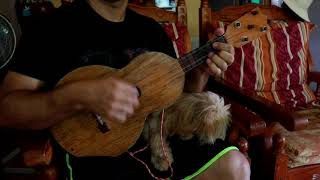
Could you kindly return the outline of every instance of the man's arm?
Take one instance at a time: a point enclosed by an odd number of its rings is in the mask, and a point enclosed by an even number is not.
[[[132,115],[134,110],[138,105],[138,92],[134,87],[122,81],[110,78],[78,82],[65,85],[48,92],[39,92],[39,89],[43,86],[44,82],[38,80],[15,72],[9,72],[5,78],[0,88],[0,127],[31,129],[42,129],[47,128],[62,120],[67,118],[80,111],[88,111],[102,114],[109,118],[122,122],[126,120],[128,116]]]
[[[0,126],[17,128],[40,129],[48,127],[60,120],[68,117],[82,109],[81,104],[76,100],[75,93],[69,92],[73,90],[72,86],[66,86],[50,92],[37,92],[42,87],[44,83],[41,81],[24,75],[13,72],[9,72],[6,77],[0,89]]]
[[[185,81],[184,92],[202,92],[206,85],[208,81],[210,75],[205,68],[206,67],[202,67],[204,66],[197,68],[193,70],[186,74]]]

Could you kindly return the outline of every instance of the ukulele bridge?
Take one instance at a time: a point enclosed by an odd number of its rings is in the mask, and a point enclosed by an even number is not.
[[[107,124],[101,116],[97,114],[94,114],[96,121],[98,124],[98,129],[99,129],[101,133],[105,133],[109,131],[110,130]]]

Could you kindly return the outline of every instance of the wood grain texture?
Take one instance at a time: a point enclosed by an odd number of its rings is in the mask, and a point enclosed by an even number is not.
[[[212,23],[211,15],[212,11],[210,7],[209,6],[208,0],[201,0],[200,8],[199,13],[199,27],[200,45],[201,45],[205,44],[208,40],[208,29],[210,26],[211,21]]]
[[[236,20],[244,14],[248,12],[257,7],[262,11],[262,13],[268,17],[268,20],[285,20],[289,21],[296,20],[290,16],[287,12],[283,11],[279,7],[275,6],[267,5],[248,4],[240,6],[232,6],[226,7],[218,11],[214,11],[209,7],[208,0],[201,0],[201,3],[199,21],[200,44],[202,44],[208,41],[208,31],[212,31],[211,24],[215,19],[215,21],[217,20],[225,22],[232,22]]]
[[[211,20],[217,20],[227,22],[231,22],[237,19],[245,13],[246,13],[257,7],[259,7],[260,10],[261,8],[262,13],[266,15],[268,18],[268,20],[287,20],[285,21],[295,20],[294,18],[290,17],[288,13],[280,8],[276,6],[268,6],[253,4],[248,4],[240,6],[236,7],[237,6],[226,7],[219,11],[213,11],[212,15]]]
[[[254,112],[247,109],[244,105],[237,102],[228,100],[231,104],[231,111],[233,118],[233,124],[240,129],[242,133],[243,132],[245,136],[249,137],[253,137],[259,135],[261,135],[264,131],[266,127],[266,123],[259,115]]]
[[[254,8],[244,14],[237,19],[233,21],[228,25],[224,35],[226,38],[228,43],[234,45],[232,46],[237,47],[239,48],[244,45],[256,39],[266,33],[270,28],[268,25],[268,21],[267,16],[262,13],[260,9],[261,8]],[[240,27],[236,27],[234,23],[240,23],[241,25]],[[266,28],[266,31],[261,31],[261,28]],[[245,36],[247,39],[246,41],[242,41]],[[253,28],[248,28],[250,26]]]
[[[268,175],[273,175],[273,180],[290,180],[319,179],[320,175],[320,166],[319,164],[303,166],[294,168],[288,168],[288,163],[289,161],[288,156],[285,151],[286,142],[285,138],[279,131],[276,127],[277,122],[272,122],[267,128],[264,134],[264,149],[266,153],[267,151],[266,156],[263,162],[268,162],[268,159],[273,161],[271,162],[274,164],[266,163],[263,165],[269,167],[265,169],[270,169],[270,164],[274,172],[270,171],[264,172],[270,174]]]
[[[320,167],[317,163],[317,165],[313,165],[305,166],[297,168],[293,168],[288,170],[288,174],[287,179],[290,180],[305,180],[303,179],[310,180],[316,180],[320,178]]]
[[[71,118],[63,121],[52,128],[51,131],[54,137],[63,148],[72,154],[79,157],[90,156],[117,156],[127,151],[134,144],[141,134],[146,116],[150,113],[161,109],[173,104],[183,91],[184,83],[184,73],[179,65],[178,61],[162,53],[152,52],[140,55],[132,60],[130,64],[124,68],[119,70],[112,69],[104,66],[88,66],[80,68],[66,75],[58,84],[58,86],[75,81],[96,78],[103,76],[114,77],[120,78],[136,85],[141,90],[140,105],[133,117],[129,119],[126,123],[122,124],[115,123],[112,119],[105,119],[108,125],[111,130],[106,133],[101,133],[97,126],[97,122],[92,114],[85,112],[78,114]]]

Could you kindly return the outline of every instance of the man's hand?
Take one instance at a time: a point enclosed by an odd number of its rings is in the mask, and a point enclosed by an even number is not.
[[[130,84],[121,80],[112,78],[104,78],[100,79],[81,82],[76,86],[80,86],[84,90],[82,94],[83,102],[80,104],[83,104],[85,109],[89,110],[90,112],[102,115],[109,119],[119,121],[117,122],[123,123],[134,113],[135,109],[139,106],[139,102],[138,98],[139,94],[137,88]]]
[[[212,53],[214,52],[209,53],[208,56],[207,63],[202,64],[199,68],[197,68],[193,69],[190,73],[188,73],[186,77],[186,81],[184,89],[185,92],[202,92],[206,85],[208,80],[210,74],[211,75],[216,77],[220,76],[222,72],[227,70],[228,66],[232,64],[234,60],[234,52],[235,54],[234,48],[230,44],[222,43],[217,42],[212,45],[215,50],[216,48],[217,52],[218,53]],[[224,33],[223,29],[217,29],[215,32],[215,37],[223,35]]]
[[[217,42],[212,44],[213,48],[217,50],[217,53],[212,53],[214,52],[209,53],[208,56],[207,63],[208,67],[204,69],[211,75],[218,77],[220,76],[222,72],[226,71],[228,67],[229,66],[233,63],[234,59],[234,54],[235,52],[233,46],[229,44]],[[220,36],[224,34],[224,30],[220,28],[215,31],[215,37]]]

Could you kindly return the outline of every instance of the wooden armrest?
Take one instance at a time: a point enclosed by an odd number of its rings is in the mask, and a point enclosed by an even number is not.
[[[286,141],[285,137],[284,136],[279,129],[278,122],[274,122],[267,126],[264,136],[264,150],[263,155],[265,156],[264,158],[264,162],[265,164],[269,164],[271,160],[271,169],[270,173],[272,174],[272,179],[278,180],[282,179],[279,177],[287,177],[287,172],[288,168],[287,167],[289,160],[289,158],[285,151]]]
[[[311,82],[315,82],[319,84],[320,84],[320,72],[309,72],[308,77],[308,81]]]
[[[231,108],[232,120],[233,126],[236,126],[246,137],[250,137],[262,134],[264,131],[266,127],[266,123],[265,122],[260,116],[253,112],[248,109],[237,102],[231,100],[227,98],[225,98],[228,103],[231,103]]]
[[[265,149],[266,151],[270,151],[276,153],[284,153],[285,151],[285,138],[281,132],[280,128],[279,130],[279,126],[282,126],[277,122],[271,122],[273,123],[269,124],[264,133],[264,143]]]
[[[236,88],[231,85],[219,80],[214,80],[210,78],[208,84],[208,89],[228,98],[231,99],[248,108],[254,112],[260,115],[262,119],[270,122],[275,121],[279,122],[286,128],[291,131],[299,130],[303,129],[307,126],[308,122],[308,118],[298,114],[293,111],[286,110],[280,105],[269,101],[259,96],[249,92],[242,89]]]

